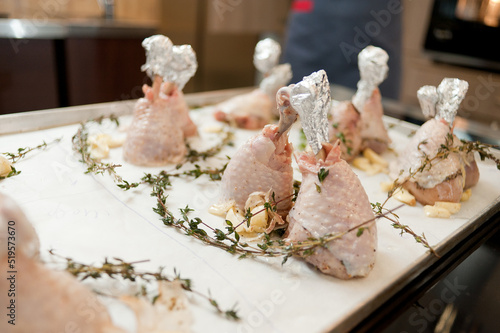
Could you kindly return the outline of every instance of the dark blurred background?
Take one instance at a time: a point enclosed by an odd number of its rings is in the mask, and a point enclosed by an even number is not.
[[[283,43],[286,37],[290,5],[307,6],[308,1],[276,0],[66,0],[2,0],[0,4],[0,114],[50,108],[140,98],[142,94],[140,87],[150,80],[139,70],[145,58],[141,40],[154,33],[166,34],[176,44],[191,44],[197,53],[199,64],[198,71],[185,88],[185,92],[196,92],[256,85],[259,78],[251,60],[256,41],[264,37],[271,36]],[[401,84],[398,101],[405,104],[418,106],[416,92],[423,84],[438,85],[443,77],[458,77],[470,82],[470,88],[459,114],[464,118],[479,121],[497,130],[500,119],[500,54],[493,49],[500,39],[499,29],[500,2],[496,0],[388,0],[388,7],[394,2],[403,7],[401,14],[402,28]],[[368,27],[360,24],[359,28],[369,35]],[[378,22],[374,14],[373,23]],[[336,83],[334,76],[330,83]]]

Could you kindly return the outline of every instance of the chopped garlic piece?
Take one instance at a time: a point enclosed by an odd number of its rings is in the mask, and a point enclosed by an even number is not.
[[[364,171],[369,175],[374,175],[382,172],[387,173],[387,166],[382,164],[377,163],[373,163],[369,158],[365,157],[357,157],[352,161],[352,165],[357,168]]]
[[[90,137],[89,140],[94,141],[101,142],[105,144],[110,148],[115,148],[119,147],[124,144],[125,138],[123,137],[116,137],[109,135],[111,134],[99,133],[101,134],[97,134]]]
[[[207,133],[219,133],[223,131],[223,127],[218,125],[210,125],[203,127],[203,131]]]
[[[430,217],[439,218],[449,218],[451,215],[450,211],[447,210],[447,209],[435,206],[426,205],[425,207],[424,205],[424,211],[426,215],[426,216]]]
[[[235,212],[235,209],[231,209],[227,214],[226,219],[232,222],[234,226],[239,225],[236,229],[237,232],[243,234],[249,234],[260,233],[265,232],[268,224],[268,215],[267,211],[263,205],[261,206],[257,206],[251,210],[252,218],[251,216],[248,227],[246,222],[242,223],[245,219],[239,212]]]
[[[101,159],[109,157],[109,148],[115,148],[121,146],[124,142],[124,138],[115,138],[108,134],[101,133],[92,135],[87,139],[87,143],[90,147],[90,154],[92,158],[97,159]]]
[[[411,206],[415,206],[416,204],[416,200],[414,196],[410,193],[402,188],[400,188],[394,192],[393,197],[397,200],[401,202]]]
[[[214,204],[210,207],[208,211],[210,213],[214,215],[223,217],[226,216],[227,212],[236,205],[234,200],[230,200],[219,204]]]
[[[227,212],[225,219],[231,222],[235,227],[237,226],[244,221],[244,216],[239,213],[238,209],[234,207],[231,207]],[[239,228],[243,225],[242,223],[242,225],[237,228]]]
[[[394,182],[386,181],[388,182],[382,182],[380,183],[380,187],[382,191],[387,192],[391,191],[394,187]]]
[[[254,192],[249,195],[249,196],[245,204],[245,211],[249,210],[248,209],[252,210],[254,208],[258,206],[264,205],[266,201],[265,197],[267,193],[261,192]]]
[[[363,152],[363,156],[369,160],[372,164],[376,164],[380,165],[384,167],[388,167],[389,164],[387,160],[386,160],[371,149],[370,148],[366,148]]]
[[[459,203],[447,202],[442,202],[439,201],[435,202],[434,206],[439,208],[443,208],[447,210],[452,214],[455,214],[459,212],[461,207],[461,204]]]
[[[472,192],[470,188],[466,190],[462,193],[461,200],[463,202],[468,201],[470,199]]]
[[[370,162],[367,158],[363,157],[357,157],[352,161],[352,165],[357,168],[361,170],[366,171],[369,169],[370,169]]]
[[[87,143],[90,147],[90,157],[94,159],[100,159],[107,158],[109,155],[109,148],[107,140],[105,137],[97,135],[93,135],[95,136],[91,136],[87,139]]]
[[[257,206],[253,209],[251,211],[252,216],[250,220],[250,227],[248,228],[250,232],[259,232],[257,233],[263,232],[266,230],[268,222],[268,215],[267,211],[263,205],[261,206]]]
[[[6,158],[4,156],[0,155],[0,177],[5,177],[9,175],[9,174],[12,170],[11,162]]]
[[[386,172],[386,167],[382,165],[378,164],[370,164],[368,171],[367,169],[366,172],[367,174],[371,176],[376,174]]]

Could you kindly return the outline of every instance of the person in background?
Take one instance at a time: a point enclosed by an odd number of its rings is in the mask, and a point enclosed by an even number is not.
[[[292,83],[298,82],[304,77],[322,68],[327,72],[330,83],[344,86],[356,89],[356,85],[360,77],[357,62],[358,53],[369,44],[383,48],[389,55],[389,70],[388,77],[380,86],[382,96],[395,99],[399,97],[401,77],[401,43],[402,9],[401,0],[292,0],[287,30],[284,43],[283,62],[291,63],[293,74]]]

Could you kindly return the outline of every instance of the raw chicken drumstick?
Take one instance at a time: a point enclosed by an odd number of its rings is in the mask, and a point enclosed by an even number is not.
[[[160,35],[155,35],[143,40],[143,46],[146,50],[147,56],[146,64],[142,68],[153,80],[152,88],[144,84],[143,89],[145,97],[138,100],[135,106],[132,123],[128,131],[123,150],[125,160],[133,164],[149,166],[159,166],[171,163],[177,163],[182,160],[186,152],[185,138],[197,134],[196,126],[189,117],[189,110],[183,96],[182,89],[187,82],[194,74],[197,68],[196,56],[190,45],[175,46],[167,37]]]
[[[362,144],[361,129],[361,119],[360,114],[354,107],[351,101],[332,101],[332,106],[331,110],[329,142],[333,143],[339,141],[341,152],[341,157],[348,162],[352,161],[361,151]]]
[[[221,182],[221,201],[234,200],[237,208],[244,212],[245,204],[250,195],[255,192],[274,192],[275,200],[278,201],[277,210],[280,215],[285,216],[291,208],[293,188],[293,173],[291,163],[292,146],[288,141],[288,130],[296,119],[297,115],[290,105],[289,97],[290,89],[286,87],[279,90],[276,96],[280,114],[280,121],[278,125],[267,125],[263,128],[261,133],[253,137],[240,147],[229,163],[223,175]]]
[[[326,115],[330,98],[328,81],[324,70],[310,75],[292,88],[291,104],[299,114],[309,144],[314,152],[297,153],[296,157],[302,176],[302,184],[295,203],[288,216],[287,243],[306,242],[311,239],[346,232],[342,237],[328,242],[322,247],[317,247],[312,255],[305,256],[305,260],[312,264],[324,273],[343,279],[366,276],[374,265],[377,246],[377,231],[373,212],[367,195],[358,178],[351,169],[347,162],[340,158],[341,150],[337,142],[333,147],[328,141],[328,129],[322,126],[327,123]]]
[[[341,102],[333,101],[330,113],[330,121],[331,125],[330,142],[334,142],[339,138],[342,152],[342,158],[349,161],[358,155],[363,149],[370,148],[379,154],[384,152],[391,141],[382,120],[383,110],[380,93],[378,86],[386,78],[388,70],[387,62],[388,60],[388,55],[383,49],[369,45],[358,54],[358,64],[361,78],[358,84],[358,88],[351,101],[345,101]]]
[[[275,97],[278,90],[289,82],[292,76],[290,64],[277,65],[281,51],[280,45],[275,41],[269,38],[257,42],[254,54],[254,65],[265,76],[258,88],[249,93],[236,96],[215,106],[214,116],[217,120],[227,122],[239,128],[252,129],[260,129],[271,121],[273,116],[278,116],[273,112],[278,109],[275,101]]]
[[[391,175],[421,203],[425,205],[433,205],[436,201],[459,202],[464,189],[468,188],[476,184],[479,178],[479,172],[472,152],[466,154],[451,152],[445,157],[436,157],[443,146],[451,146],[460,145],[460,140],[453,133],[453,122],[460,104],[465,96],[468,86],[468,82],[457,79],[445,78],[437,88],[432,86],[425,86],[419,89],[418,95],[423,112],[426,117],[433,117],[422,125],[415,134],[397,160],[391,167]]]
[[[34,229],[18,206],[7,196],[0,194],[0,242],[3,246],[0,250],[0,267],[4,273],[13,270],[8,261],[7,242],[9,235],[9,226],[15,228],[16,234],[16,256],[14,266],[18,272],[15,276],[15,283],[18,287],[15,296],[18,314],[14,326],[8,323],[9,317],[7,311],[7,316],[0,321],[0,332],[66,332],[68,329],[84,333],[105,332],[124,332],[112,324],[111,319],[106,309],[93,292],[75,279],[72,275],[64,271],[53,271],[38,261],[39,245],[38,237]],[[4,276],[0,281],[0,289],[3,294],[0,303],[2,309],[7,309],[10,304],[7,295],[11,281]]]

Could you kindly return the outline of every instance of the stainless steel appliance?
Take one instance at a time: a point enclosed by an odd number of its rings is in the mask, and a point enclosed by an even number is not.
[[[500,71],[500,55],[497,50],[500,42],[500,0],[435,0],[424,46],[426,53],[436,60],[449,63],[495,71]]]

